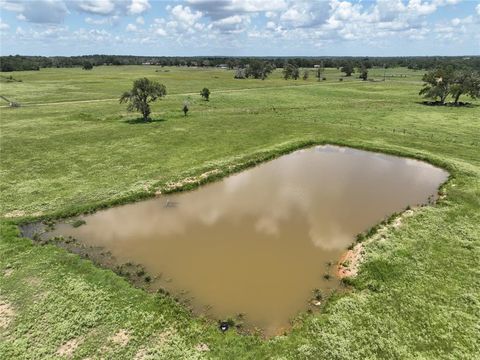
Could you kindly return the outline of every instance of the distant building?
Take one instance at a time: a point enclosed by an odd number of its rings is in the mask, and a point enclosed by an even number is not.
[[[322,66],[317,64],[313,66],[315,67],[313,68],[319,68]]]
[[[143,62],[142,65],[152,65],[152,63],[150,62]]]
[[[228,69],[228,65],[226,64],[220,64],[216,66],[219,68],[224,69]]]

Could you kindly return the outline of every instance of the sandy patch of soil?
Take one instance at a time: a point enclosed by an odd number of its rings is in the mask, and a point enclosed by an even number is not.
[[[374,241],[384,239],[389,230],[396,229],[401,227],[405,218],[412,216],[415,212],[412,210],[407,210],[396,218],[389,224],[381,227],[377,230],[375,234],[361,243],[357,243],[354,247],[343,254],[340,259],[337,265],[337,276],[341,279],[348,277],[355,277],[358,272],[359,266],[363,260],[364,250],[364,246]]]
[[[201,352],[206,352],[210,350],[207,344],[203,343],[200,343],[195,346],[195,350]]]
[[[116,334],[109,338],[110,341],[119,346],[123,347],[127,345],[130,340],[131,337],[128,331],[123,329],[120,329]]]
[[[72,357],[75,351],[81,343],[82,339],[75,338],[68,341],[62,345],[58,348],[56,354],[62,357],[66,357],[68,358]]]
[[[26,212],[21,210],[14,210],[10,212],[5,214],[4,216],[7,218],[12,218],[25,216],[26,214]]]
[[[191,184],[196,184],[208,178],[218,174],[221,172],[218,168],[213,170],[209,171],[195,177],[189,177],[177,182],[175,182],[167,183],[165,188],[167,191],[171,191],[180,189],[186,185]],[[161,194],[161,191],[157,191],[156,194]]]
[[[4,329],[8,327],[14,318],[16,314],[16,313],[13,307],[8,301],[0,299],[0,328]]]
[[[12,268],[8,268],[4,270],[3,275],[5,277],[9,277],[13,274],[14,270]]]

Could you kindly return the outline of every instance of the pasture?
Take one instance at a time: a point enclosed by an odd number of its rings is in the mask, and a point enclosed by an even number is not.
[[[89,71],[73,68],[10,73],[18,82],[0,82],[0,94],[23,105],[19,108],[1,107],[1,147],[0,334],[0,359],[46,357],[168,359],[202,358],[275,359],[344,359],[387,358],[470,359],[479,353],[480,289],[480,101],[473,101],[470,107],[436,107],[422,105],[419,93],[423,72],[397,68],[387,70],[387,80],[383,83],[383,69],[371,69],[369,77],[379,81],[360,81],[355,75],[345,79],[337,69],[326,69],[326,81],[317,82],[312,69],[308,80],[284,80],[277,69],[265,80],[233,79],[233,71],[213,69],[165,68],[150,66],[101,66]],[[312,144],[337,144],[426,160],[449,171],[452,179],[441,189],[442,198],[435,206],[416,209],[413,215],[375,241],[368,242],[358,276],[348,282],[350,289],[330,298],[318,314],[299,314],[290,333],[269,339],[253,334],[221,333],[214,322],[190,314],[186,305],[176,302],[173,296],[137,289],[113,271],[96,267],[92,262],[53,245],[41,246],[19,236],[17,225],[34,220],[55,219],[150,197],[156,193],[196,186],[214,178],[200,175],[213,173],[217,178]],[[140,76],[166,84],[167,97],[152,104],[152,123],[139,122],[140,115],[126,112],[125,106],[118,103],[119,96]],[[203,101],[198,93],[204,87],[211,89],[210,101]],[[188,117],[181,112],[184,100],[190,102]]]

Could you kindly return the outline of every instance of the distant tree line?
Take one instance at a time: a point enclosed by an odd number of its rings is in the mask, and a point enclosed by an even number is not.
[[[62,57],[24,56],[16,55],[0,57],[0,68],[2,72],[27,70],[38,70],[42,68],[57,68],[82,67],[87,63],[93,66],[108,65],[142,65],[204,67],[219,66],[231,69],[246,69],[248,65],[254,65],[255,71],[249,74],[243,74],[247,77],[262,78],[268,71],[277,68],[283,68],[286,62],[294,68],[312,68],[321,64],[322,68],[363,68],[367,69],[373,67],[407,67],[411,69],[428,70],[452,65],[458,68],[480,70],[480,56],[456,57],[332,57],[169,57],[147,56],[97,55]],[[263,67],[262,71],[258,72],[259,67]]]

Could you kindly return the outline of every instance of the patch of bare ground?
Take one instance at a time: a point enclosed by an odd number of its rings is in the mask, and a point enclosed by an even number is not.
[[[361,243],[355,244],[352,249],[349,250],[342,255],[337,265],[337,276],[341,279],[349,277],[355,277],[358,273],[359,267],[364,258],[364,247],[372,242],[384,239],[388,231],[392,229],[397,229],[402,226],[404,219],[413,215],[414,211],[412,210],[407,210],[397,217],[390,223],[381,227],[370,237]]]
[[[12,268],[8,268],[4,270],[3,275],[5,277],[9,277],[13,274],[14,270]]]
[[[26,212],[21,210],[14,210],[10,212],[9,212],[4,215],[6,218],[10,218],[21,217],[26,215]]]
[[[78,347],[82,342],[83,340],[80,338],[73,338],[63,344],[57,349],[56,354],[61,357],[71,358]]]
[[[2,299],[0,299],[0,329],[6,329],[10,324],[14,318],[16,314],[14,307],[7,301]]]
[[[130,340],[131,337],[129,332],[127,330],[123,329],[121,329],[114,335],[109,338],[110,341],[119,346],[123,347],[127,345]]]
[[[152,336],[151,340],[153,344],[153,348],[161,347],[165,345],[172,340],[176,333],[176,330],[172,328],[169,328]],[[146,360],[149,356],[149,349],[144,347],[143,347],[138,350],[133,359],[136,360]]]
[[[220,169],[216,169],[209,171],[201,174],[201,175],[193,177],[188,177],[184,179],[177,182],[171,182],[166,184],[165,189],[165,190],[169,192],[170,191],[178,190],[190,184],[197,184],[215,175],[217,175],[221,173]],[[161,190],[156,192],[157,195],[161,194]]]
[[[200,343],[195,346],[195,350],[201,352],[206,352],[210,350],[207,344],[203,343]]]

